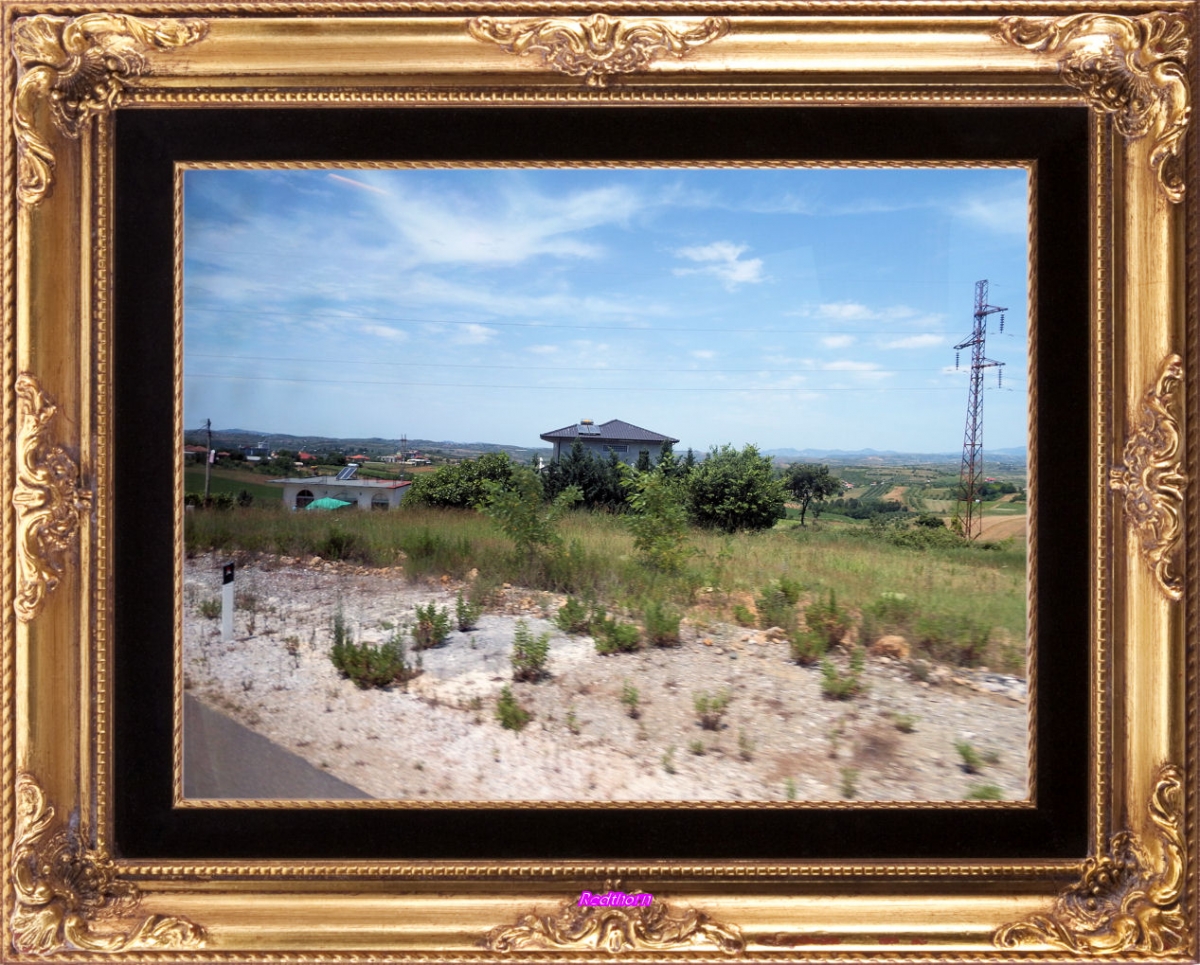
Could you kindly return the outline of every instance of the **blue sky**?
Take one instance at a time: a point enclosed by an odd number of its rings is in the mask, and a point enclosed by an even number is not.
[[[967,396],[967,352],[956,373],[954,346],[971,332],[975,281],[990,279],[990,303],[1008,308],[1004,335],[990,318],[987,356],[1006,363],[1002,388],[990,370],[984,404],[985,449],[1024,445],[1026,430],[1026,172],[1021,169],[489,169],[187,171],[185,175],[184,424],[313,435],[401,437],[538,446],[540,433],[579,421],[620,419],[673,436],[700,452],[713,445],[955,452],[962,446]]]

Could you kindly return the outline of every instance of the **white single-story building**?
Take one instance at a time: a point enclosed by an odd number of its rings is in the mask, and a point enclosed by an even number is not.
[[[667,443],[675,444],[680,440],[615,419],[598,425],[589,419],[585,419],[576,424],[541,434],[540,439],[554,444],[553,458],[558,459],[567,454],[577,439],[582,443],[585,449],[606,460],[610,452],[614,452],[624,462],[632,465],[637,462],[640,451],[647,450],[653,464],[660,458],[663,445]]]
[[[331,498],[357,504],[357,508],[365,510],[391,510],[397,508],[411,485],[410,481],[364,479],[340,479],[334,476],[319,476],[268,480],[283,487],[282,499],[288,508],[302,510],[316,499]]]

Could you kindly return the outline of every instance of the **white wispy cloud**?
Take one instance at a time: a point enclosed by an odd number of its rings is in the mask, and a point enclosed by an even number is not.
[[[873,371],[879,369],[878,363],[870,362],[846,360],[840,360],[832,362],[825,363],[820,366],[822,370],[831,371],[866,372]]]
[[[843,334],[822,337],[820,341],[823,346],[830,349],[850,347],[856,340],[855,336]]]
[[[360,326],[359,331],[367,335],[372,335],[381,338],[393,341],[405,341],[409,337],[406,331],[391,326],[383,325],[370,324]]]
[[[692,357],[705,360],[710,360],[716,357],[716,351],[704,349],[702,350],[692,350],[690,353]]]
[[[947,337],[939,334],[928,333],[907,336],[890,340],[885,343],[883,347],[891,349],[911,349],[935,347],[947,344]]]
[[[1028,232],[1028,211],[1027,200],[1024,194],[1014,196],[1013,192],[1009,191],[1002,194],[967,196],[948,204],[946,209],[954,216],[986,230],[1002,234],[1023,235]]]
[[[529,346],[527,350],[531,353],[539,355],[549,355],[557,353],[559,350],[558,346],[546,344]]]
[[[687,247],[675,251],[676,256],[705,265],[700,268],[676,268],[673,273],[678,276],[705,274],[713,276],[720,280],[726,289],[731,291],[743,284],[756,284],[764,281],[762,260],[757,258],[741,260],[741,255],[748,250],[748,246],[725,241],[718,241],[706,245]]]
[[[496,329],[474,323],[470,323],[462,326],[455,326],[456,330],[452,339],[455,344],[464,345],[470,345],[483,344],[489,341],[498,334]]]

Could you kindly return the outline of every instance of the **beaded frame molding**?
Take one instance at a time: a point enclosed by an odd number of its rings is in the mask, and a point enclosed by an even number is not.
[[[974,3],[732,0],[728,3],[408,0],[271,0],[81,3],[4,0],[3,9],[3,318],[0,529],[4,543],[0,656],[0,960],[318,961],[892,959],[971,961],[1016,959],[1197,958],[1197,459],[1197,232],[1196,125],[1191,124],[1200,13],[1194,0],[1063,2],[980,0]],[[113,117],[142,108],[472,108],[521,105],[563,109],[602,105],[719,110],[726,106],[1088,107],[1088,224],[1090,324],[1088,511],[1091,715],[1088,747],[1089,849],[1071,860],[786,862],[438,861],[130,860],[114,846],[112,717],[114,584],[113,317],[114,264]],[[579,906],[581,889],[654,893],[650,905]]]

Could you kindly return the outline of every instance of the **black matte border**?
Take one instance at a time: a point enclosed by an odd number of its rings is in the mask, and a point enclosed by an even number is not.
[[[173,180],[176,161],[687,161],[757,159],[889,161],[924,160],[1036,160],[1038,194],[1037,467],[1041,480],[1089,478],[1088,112],[1082,108],[810,108],[674,107],[120,110],[115,114],[113,351],[114,535],[113,811],[116,852],[130,859],[556,860],[700,861],[1077,859],[1087,851],[1089,712],[1089,507],[1078,486],[1037,487],[1038,578],[1037,808],[737,809],[176,809],[172,808],[173,611],[175,493],[170,473],[146,473],[145,464],[172,465],[179,446],[173,422]]]

